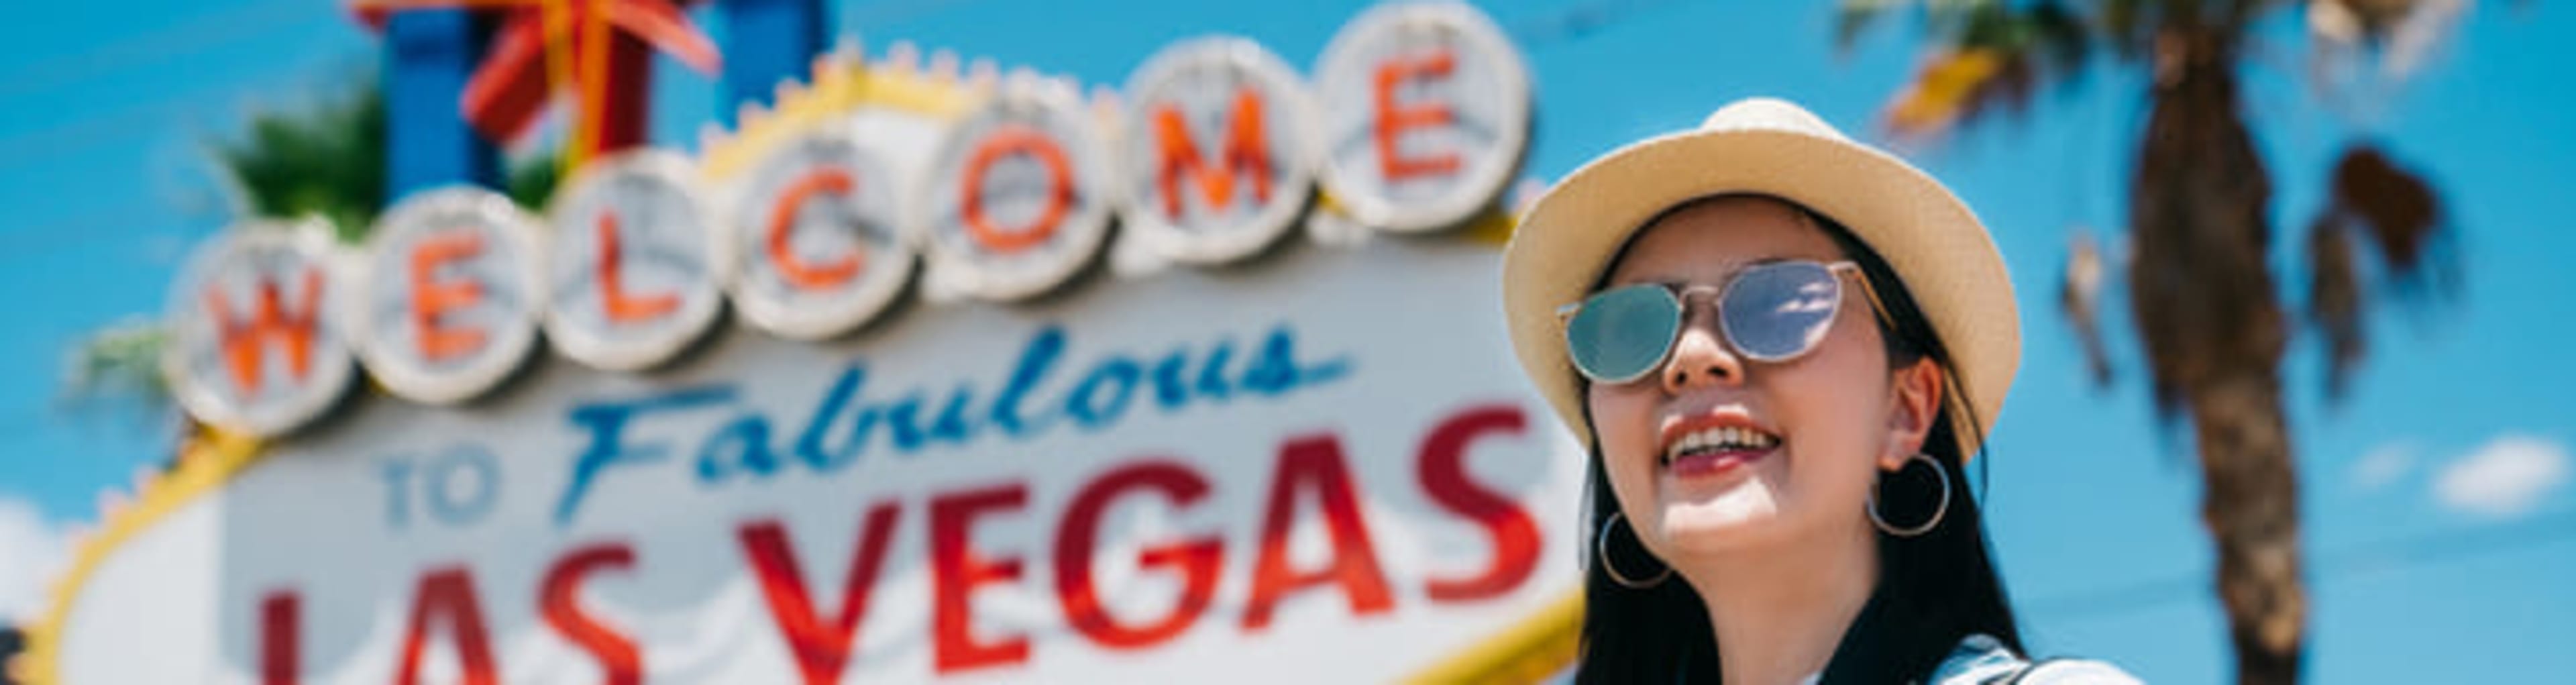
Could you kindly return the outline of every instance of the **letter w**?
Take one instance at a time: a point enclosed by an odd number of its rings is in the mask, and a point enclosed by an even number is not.
[[[322,274],[316,269],[308,268],[303,273],[300,296],[305,308],[301,312],[287,310],[277,282],[264,277],[259,280],[256,311],[249,321],[235,319],[231,304],[219,289],[209,288],[205,294],[207,307],[215,320],[226,364],[239,389],[245,394],[257,394],[263,377],[263,350],[272,338],[282,338],[286,346],[290,371],[297,381],[304,380],[311,366],[311,350],[321,305]]]

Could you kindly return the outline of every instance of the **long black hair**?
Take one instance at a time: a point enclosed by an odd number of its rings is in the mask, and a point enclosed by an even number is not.
[[[1951,372],[1942,407],[1921,449],[1942,465],[1950,498],[1946,514],[1932,530],[1911,538],[1879,532],[1879,581],[1865,607],[1846,632],[1824,672],[1823,683],[1909,683],[1929,674],[1965,636],[1984,633],[2019,653],[2022,648],[2016,623],[1992,560],[1979,506],[1966,477],[1966,455],[1957,436],[1963,423],[1972,436],[1982,436]],[[1717,682],[1723,671],[1706,606],[1692,587],[1674,577],[1642,590],[1616,583],[1600,566],[1604,545],[1616,566],[1633,581],[1663,568],[1642,546],[1631,528],[1621,524],[1606,530],[1609,539],[1591,539],[1585,548],[1585,609],[1577,683]],[[1929,358],[1949,370],[1951,357],[1902,282],[1884,260],[1837,222],[1796,202],[1766,195],[1753,195],[1794,207],[1836,242],[1878,294],[1886,316],[1878,320],[1891,370]],[[1877,505],[1895,526],[1911,526],[1930,517],[1945,489],[1928,469],[1918,466],[1882,476]],[[1604,523],[1621,510],[1609,488],[1597,440],[1590,446],[1588,531],[1605,535]],[[1737,195],[1718,195],[1677,205],[1643,224],[1648,227],[1688,207]]]

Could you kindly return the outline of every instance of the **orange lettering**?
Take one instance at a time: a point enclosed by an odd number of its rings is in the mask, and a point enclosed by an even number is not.
[[[603,212],[599,218],[597,226],[600,284],[603,309],[610,323],[619,324],[660,317],[676,309],[679,304],[677,294],[661,293],[645,296],[630,296],[622,287],[622,265],[619,224],[614,214]]]
[[[1042,132],[1023,126],[1006,126],[995,131],[977,145],[970,157],[961,179],[961,212],[969,237],[988,248],[1002,252],[1015,252],[1041,244],[1053,235],[1070,206],[1074,193],[1071,163],[1062,148]],[[992,166],[1005,155],[1024,154],[1035,156],[1046,168],[1050,179],[1047,204],[1035,221],[1019,228],[1005,229],[995,226],[985,214],[981,183]]]
[[[1455,173],[1461,163],[1455,152],[1423,157],[1405,157],[1399,153],[1399,135],[1406,129],[1449,125],[1454,121],[1454,111],[1445,103],[1436,101],[1405,105],[1396,103],[1396,89],[1407,80],[1450,76],[1456,67],[1455,53],[1447,48],[1439,48],[1424,56],[1392,59],[1379,65],[1375,73],[1375,141],[1383,178],[1391,182],[1418,176]]]
[[[768,225],[767,248],[769,258],[789,285],[806,290],[817,290],[832,287],[848,281],[858,273],[862,265],[860,253],[854,252],[823,264],[810,264],[795,255],[791,239],[795,213],[811,196],[822,193],[846,195],[854,191],[855,183],[848,172],[835,168],[823,168],[810,172],[787,187],[770,214]]]
[[[541,618],[567,641],[587,652],[598,661],[605,685],[639,685],[643,682],[642,653],[633,638],[617,631],[614,626],[583,610],[578,602],[581,586],[587,577],[598,571],[629,570],[635,565],[635,555],[630,545],[622,542],[610,542],[585,547],[567,554],[547,571],[541,584],[539,600]]]
[[[1268,202],[1271,188],[1270,163],[1264,141],[1263,103],[1255,90],[1247,87],[1239,91],[1234,101],[1233,116],[1223,150],[1222,168],[1213,170],[1207,168],[1188,130],[1186,121],[1176,106],[1166,103],[1157,108],[1156,115],[1162,161],[1159,180],[1167,215],[1177,221],[1181,216],[1183,205],[1179,190],[1179,177],[1186,172],[1194,182],[1210,209],[1226,207],[1233,202],[1235,173],[1251,175],[1255,202]]]
[[[262,685],[296,685],[298,681],[300,642],[300,593],[292,590],[278,590],[265,595],[260,604],[260,665]]]
[[[303,273],[301,296],[305,309],[299,313],[285,308],[277,283],[264,277],[258,283],[257,308],[253,318],[246,322],[233,319],[230,303],[218,289],[210,288],[206,291],[207,306],[216,322],[226,364],[239,389],[245,394],[257,394],[262,381],[263,349],[274,338],[282,339],[286,346],[290,373],[300,383],[307,375],[311,366],[311,355],[321,304],[322,273],[317,269],[308,267]]]
[[[756,521],[740,527],[738,537],[770,610],[806,685],[836,685],[857,647],[858,627],[868,608],[871,594],[889,550],[899,510],[889,501],[870,508],[853,547],[837,612],[826,617],[817,610],[783,524],[775,520]]]
[[[470,279],[433,280],[440,265],[482,254],[484,247],[482,235],[469,231],[454,231],[425,238],[412,249],[409,262],[412,284],[411,311],[417,344],[423,356],[433,362],[466,355],[481,349],[486,339],[483,329],[468,326],[452,327],[441,325],[438,319],[447,312],[472,306],[483,298],[481,283]]]
[[[1492,560],[1485,570],[1472,576],[1427,579],[1425,595],[1437,602],[1475,601],[1500,597],[1523,584],[1536,569],[1541,549],[1539,526],[1531,513],[1503,493],[1473,482],[1468,473],[1467,446],[1478,438],[1488,436],[1518,436],[1526,433],[1526,421],[1519,407],[1507,403],[1468,408],[1441,423],[1421,445],[1416,471],[1419,484],[1438,505],[1481,526],[1492,542]]]
[[[402,644],[395,682],[399,685],[415,685],[419,682],[427,645],[434,622],[443,617],[452,632],[454,647],[462,662],[462,678],[465,685],[497,685],[499,671],[478,602],[478,597],[470,572],[461,566],[431,571],[422,577],[416,589],[408,629]]]
[[[1392,594],[1358,503],[1355,486],[1339,439],[1330,433],[1295,437],[1284,445],[1273,475],[1242,624],[1246,632],[1264,629],[1271,623],[1276,609],[1285,596],[1310,588],[1336,586],[1343,591],[1353,616],[1385,613],[1393,608]],[[1322,517],[1331,541],[1332,559],[1321,568],[1293,568],[1289,553],[1289,535],[1298,519],[1296,501],[1301,491],[1312,490],[1320,501]]]

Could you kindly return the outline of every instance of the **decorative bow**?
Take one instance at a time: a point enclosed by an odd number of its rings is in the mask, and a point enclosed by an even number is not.
[[[361,22],[382,31],[392,12],[425,9],[457,9],[505,12],[505,19],[483,61],[468,81],[460,101],[460,112],[485,138],[506,144],[523,137],[558,89],[570,87],[575,94],[572,138],[566,154],[567,169],[578,166],[585,157],[640,143],[647,104],[641,97],[612,102],[612,93],[648,76],[649,61],[616,54],[617,43],[632,40],[669,54],[698,72],[713,74],[721,69],[719,51],[679,7],[688,0],[357,0],[350,6]]]

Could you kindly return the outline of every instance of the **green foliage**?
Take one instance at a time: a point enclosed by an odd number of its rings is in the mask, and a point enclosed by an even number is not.
[[[348,92],[325,99],[308,110],[267,112],[255,115],[246,134],[241,140],[216,143],[215,155],[252,216],[286,220],[315,214],[331,221],[341,241],[358,242],[385,204],[386,106],[380,86],[368,80]]]
[[[304,110],[269,112],[255,116],[246,135],[241,140],[216,143],[216,158],[245,201],[245,210],[254,217],[287,219],[317,214],[330,220],[340,241],[353,243],[364,240],[378,213],[386,208],[387,112],[382,90],[374,81],[363,81],[349,91]],[[560,181],[560,154],[549,151],[509,163],[503,190],[517,203],[534,211],[542,209]]]
[[[153,320],[134,318],[95,332],[75,346],[66,358],[61,403],[66,409],[86,413],[107,413],[111,409],[140,409],[148,415],[160,415],[168,411],[171,397],[159,364],[168,337],[166,328]]]
[[[504,192],[522,207],[532,212],[542,212],[562,180],[562,155],[549,151],[509,163],[504,182]]]

